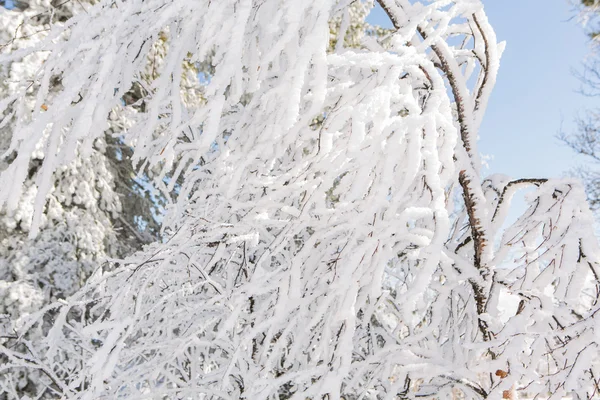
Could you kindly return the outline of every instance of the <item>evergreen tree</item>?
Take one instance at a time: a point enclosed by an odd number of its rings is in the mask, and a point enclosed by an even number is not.
[[[130,111],[113,110],[109,119],[109,127],[103,136],[96,138],[84,156],[78,147],[72,160],[53,172],[45,201],[38,235],[29,238],[38,183],[38,172],[46,155],[42,143],[38,143],[29,160],[27,177],[23,183],[23,193],[14,209],[0,213],[0,336],[13,337],[21,319],[54,301],[68,297],[79,289],[94,270],[109,259],[128,255],[160,237],[159,224],[156,218],[160,213],[162,198],[148,193],[147,177],[136,177],[131,160],[132,148],[123,142],[120,132],[127,127],[139,106],[132,106]],[[65,2],[61,4],[42,0],[16,3],[11,9],[0,9],[0,51],[5,54],[30,46],[43,40],[52,24],[63,24],[75,14],[93,6],[88,2]],[[12,137],[28,120],[15,117],[20,108],[42,113],[48,110],[47,104],[36,105],[35,84],[3,112],[6,118],[0,128],[0,151],[9,155],[0,162],[0,170],[4,170],[10,163],[16,153],[9,147]],[[0,93],[8,97],[15,95],[18,82],[33,81],[36,72],[48,58],[43,54],[4,64],[0,69]],[[13,383],[15,390],[30,390],[38,374],[29,377],[20,370]],[[55,78],[48,84],[47,101],[62,88],[61,78]],[[134,103],[142,98],[134,89],[127,93],[124,101]],[[27,337],[32,340],[47,329]]]

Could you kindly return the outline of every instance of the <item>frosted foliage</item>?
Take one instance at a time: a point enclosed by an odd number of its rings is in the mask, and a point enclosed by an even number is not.
[[[339,15],[332,17],[329,22],[330,32],[330,49],[333,50],[338,46],[342,46],[340,38],[344,37],[343,44],[346,47],[359,48],[364,47],[363,42],[365,38],[371,36],[383,37],[390,31],[381,27],[368,24],[365,19],[374,5],[374,0],[368,1],[356,1],[350,2],[348,7]]]
[[[78,157],[57,169],[51,177],[51,186],[43,212],[40,226],[41,232],[35,240],[27,239],[34,213],[34,204],[38,190],[33,178],[46,155],[43,144],[39,141],[29,156],[28,176],[23,183],[23,194],[13,210],[5,210],[0,216],[0,283],[4,289],[0,293],[0,313],[15,317],[22,317],[50,300],[69,295],[80,287],[83,281],[106,255],[106,247],[114,239],[109,216],[118,214],[121,203],[113,190],[114,184],[111,172],[107,170],[103,140],[99,138],[89,157],[84,158]],[[69,13],[68,9],[54,9],[46,2],[31,2],[26,12],[0,9],[0,35],[3,46],[1,51],[8,54],[21,48],[38,44],[43,40],[50,26],[44,22],[48,9],[53,9],[52,18],[56,20]],[[19,92],[20,82],[31,82],[48,55],[42,52],[32,54],[19,60],[4,64],[0,70],[3,94],[11,96]],[[7,116],[0,129],[1,147],[5,150],[20,122],[14,115],[20,110],[11,104]],[[21,106],[31,110],[36,100],[29,89],[22,98]],[[30,120],[29,116],[23,116],[25,121]],[[10,161],[13,154],[3,161]]]
[[[127,185],[128,174],[132,174],[132,167],[111,165],[111,151],[113,159],[117,151],[106,147],[115,147],[118,139],[103,135],[95,141],[92,151],[83,156],[78,150],[73,160],[57,169],[49,180],[50,185],[39,221],[40,234],[34,239],[27,239],[33,219],[37,191],[36,174],[46,155],[43,141],[37,142],[28,162],[28,175],[22,185],[22,194],[13,210],[5,210],[0,216],[0,283],[4,286],[0,296],[0,314],[21,317],[47,303],[74,293],[96,267],[108,257],[126,253],[134,246],[124,233],[139,229],[130,225],[113,227],[113,223],[137,216],[144,216],[145,209],[139,206],[133,207],[126,198],[125,206],[129,209],[122,210],[122,194],[116,192],[116,184]],[[51,21],[58,24],[90,6],[89,2],[65,3],[58,5],[43,1],[16,4],[19,8],[12,10],[0,9],[0,51],[8,54],[40,43],[47,36]],[[0,88],[4,94],[13,95],[23,94],[21,103],[15,102],[8,104],[7,117],[0,128],[0,148],[6,151],[14,132],[18,131],[22,123],[31,119],[31,111],[48,112],[48,104],[44,103],[36,109],[34,84],[20,93],[20,82],[32,82],[47,57],[48,52],[36,52],[25,57],[7,62],[0,69]],[[109,117],[109,131],[116,134],[132,125],[137,110],[132,106],[122,110],[115,110]],[[163,43],[159,40],[148,56],[156,63],[160,63]],[[60,79],[53,78],[48,89],[48,100],[63,86]],[[185,97],[194,101],[193,92],[188,89]],[[14,117],[18,110],[21,106],[22,120]],[[186,77],[185,82],[191,87],[194,80]],[[63,135],[67,134],[69,128],[65,126]],[[1,170],[7,166],[3,159]],[[136,93],[128,93],[130,100]],[[126,187],[127,192],[136,188]],[[114,178],[121,174],[119,182]]]
[[[63,297],[71,294],[81,286],[81,281],[91,273],[98,261],[105,257],[106,246],[115,239],[110,228],[112,224],[106,213],[118,213],[119,201],[112,189],[111,173],[102,168],[104,164],[97,161],[102,156],[97,156],[88,161],[78,159],[57,171],[56,183],[48,197],[43,218],[41,233],[32,241],[18,232],[28,232],[33,212],[33,200],[36,195],[35,185],[27,187],[26,192],[14,213],[2,217],[3,237],[0,247],[0,271],[5,271],[0,278],[7,281],[32,280],[32,286],[37,288],[42,286],[60,293]]]
[[[120,99],[136,83],[145,89],[144,110],[136,113],[122,135],[134,148],[133,160],[156,178],[154,185],[172,199],[163,222],[166,238],[123,260],[100,267],[80,291],[20,320],[13,337],[2,339],[0,369],[14,372],[0,381],[9,398],[15,398],[20,371],[38,370],[34,394],[42,398],[85,399],[140,398],[187,399],[373,399],[444,398],[463,399],[595,397],[599,372],[597,335],[598,247],[592,232],[592,219],[578,182],[481,176],[476,137],[497,73],[503,45],[498,43],[478,0],[418,2],[384,0],[380,2],[395,26],[388,38],[365,34],[357,46],[343,30],[361,23],[343,20],[360,8],[351,1],[205,0],[102,2],[51,30],[41,43],[0,56],[0,64],[45,52],[47,59],[31,83],[23,82],[5,105],[18,103],[28,89],[37,96],[36,106],[22,113],[8,152],[16,153],[1,177],[1,200],[12,213],[23,196],[34,195],[32,237],[44,224],[43,206],[53,195],[46,178],[74,160],[78,148],[84,156],[109,125],[109,114],[125,108]],[[185,64],[205,66],[205,86],[198,104],[187,107],[181,90]],[[529,185],[536,188],[528,198],[530,206],[514,224],[502,229],[514,192]],[[45,153],[34,194],[25,186],[29,160],[38,145]],[[142,80],[158,40],[165,42],[163,62],[155,64],[151,83]],[[47,86],[58,75],[63,85],[49,99]],[[35,342],[25,338],[45,325],[52,327]]]
[[[127,246],[117,241],[117,233],[111,221],[121,217],[121,202],[115,190],[114,172],[107,157],[105,137],[96,140],[92,151],[83,158],[79,152],[73,160],[56,169],[50,177],[50,185],[40,219],[39,234],[34,239],[28,238],[34,213],[35,198],[38,192],[35,178],[46,155],[43,142],[38,142],[29,157],[27,178],[23,181],[22,194],[13,210],[3,210],[0,214],[0,337],[12,337],[23,319],[42,308],[49,303],[73,294],[108,256],[120,254]],[[25,11],[0,9],[0,52],[6,54],[40,43],[48,33],[50,20],[59,21],[69,17],[74,11],[71,5],[51,6],[49,2],[29,2]],[[3,64],[0,68],[0,92],[4,97],[19,94],[21,82],[32,82],[47,57],[46,52],[37,52],[26,57]],[[20,104],[12,103],[5,112],[6,118],[0,126],[0,147],[4,154],[20,124],[31,120],[30,116],[22,114],[23,110],[32,110],[35,105],[34,91],[30,88],[25,91]],[[17,369],[3,372],[0,400],[9,393],[16,398],[38,391],[35,383],[39,381],[39,373],[34,370]],[[28,340],[37,340],[50,328],[47,324],[25,334]],[[15,155],[11,154],[0,162],[0,170],[5,169]],[[60,88],[60,82],[53,80],[48,95]],[[123,117],[111,121],[111,127],[124,123]],[[45,112],[48,106],[43,104],[38,110]]]

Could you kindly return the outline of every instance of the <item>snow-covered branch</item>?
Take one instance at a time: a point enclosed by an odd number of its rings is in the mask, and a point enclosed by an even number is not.
[[[133,149],[132,161],[167,201],[162,229],[165,238],[126,258],[99,266],[79,291],[13,323],[18,337],[0,341],[0,369],[9,372],[0,384],[15,399],[19,390],[48,398],[89,399],[107,398],[332,399],[461,398],[488,399],[528,394],[593,396],[597,375],[598,250],[584,197],[576,181],[482,177],[476,139],[503,52],[478,0],[431,1],[380,0],[395,28],[382,36],[363,22],[373,2],[253,0],[132,0],[99,2],[52,28],[38,43],[0,55],[0,66],[40,54],[46,55],[29,82],[17,83],[14,96],[1,103],[4,121],[18,119],[8,149],[8,165],[0,177],[0,200],[10,214],[19,203],[34,149],[44,149],[40,167],[33,173],[36,183],[32,237],[43,219],[53,173],[79,156],[89,157],[93,142],[107,133],[114,115],[128,116],[118,129],[122,142]],[[507,228],[503,224],[512,195],[526,182],[534,185],[525,213]],[[31,369],[40,371],[35,387],[25,390],[14,378]]]

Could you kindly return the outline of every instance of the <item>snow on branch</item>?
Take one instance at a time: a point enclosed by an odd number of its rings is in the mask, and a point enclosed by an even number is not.
[[[134,148],[135,165],[154,173],[154,185],[172,199],[163,225],[167,237],[128,258],[100,267],[82,289],[66,299],[18,321],[17,335],[0,342],[0,370],[12,372],[0,384],[16,393],[14,378],[23,370],[42,370],[31,395],[64,399],[141,398],[288,399],[515,398],[516,394],[594,396],[599,369],[596,324],[598,289],[598,250],[583,193],[576,182],[539,179],[510,181],[504,177],[483,178],[475,139],[495,80],[502,50],[478,0],[420,2],[385,0],[380,2],[395,26],[387,37],[364,37],[359,47],[346,46],[351,17],[364,19],[366,12],[355,12],[351,1],[221,0],[132,0],[102,1],[54,28],[43,40],[29,48],[0,55],[0,65],[40,52],[49,52],[32,82],[20,82],[20,94],[35,93],[37,103],[30,108],[17,97],[4,100],[1,111],[15,108],[20,122],[7,153],[13,159],[0,177],[0,200],[9,211],[18,200],[33,150],[41,145],[45,154],[38,178],[37,221],[43,213],[49,176],[106,131],[111,111],[128,109],[123,96],[135,85],[141,94],[123,139]],[[505,230],[503,223],[514,189],[526,183],[536,187],[526,212]],[[185,100],[187,64],[201,69],[205,86],[201,100],[192,106]],[[161,61],[150,56],[157,41],[165,43]],[[338,36],[330,32],[330,21],[341,20]],[[50,94],[47,86],[58,78],[61,89]],[[27,337],[40,330],[43,338],[33,343]]]

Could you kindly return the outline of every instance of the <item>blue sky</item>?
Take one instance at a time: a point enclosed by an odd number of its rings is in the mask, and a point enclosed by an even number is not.
[[[482,154],[494,156],[488,161],[489,167],[486,173],[504,173],[514,178],[527,177],[559,177],[568,175],[569,169],[585,163],[585,159],[579,158],[555,138],[560,129],[567,132],[575,129],[574,119],[586,109],[598,105],[598,99],[586,97],[577,92],[581,85],[573,75],[573,69],[581,69],[582,62],[589,53],[588,40],[577,22],[576,13],[566,0],[483,0],[486,13],[496,32],[499,41],[506,41],[506,49],[502,58],[497,83],[481,128],[479,146]],[[369,17],[371,23],[389,24],[381,9],[375,9]]]

